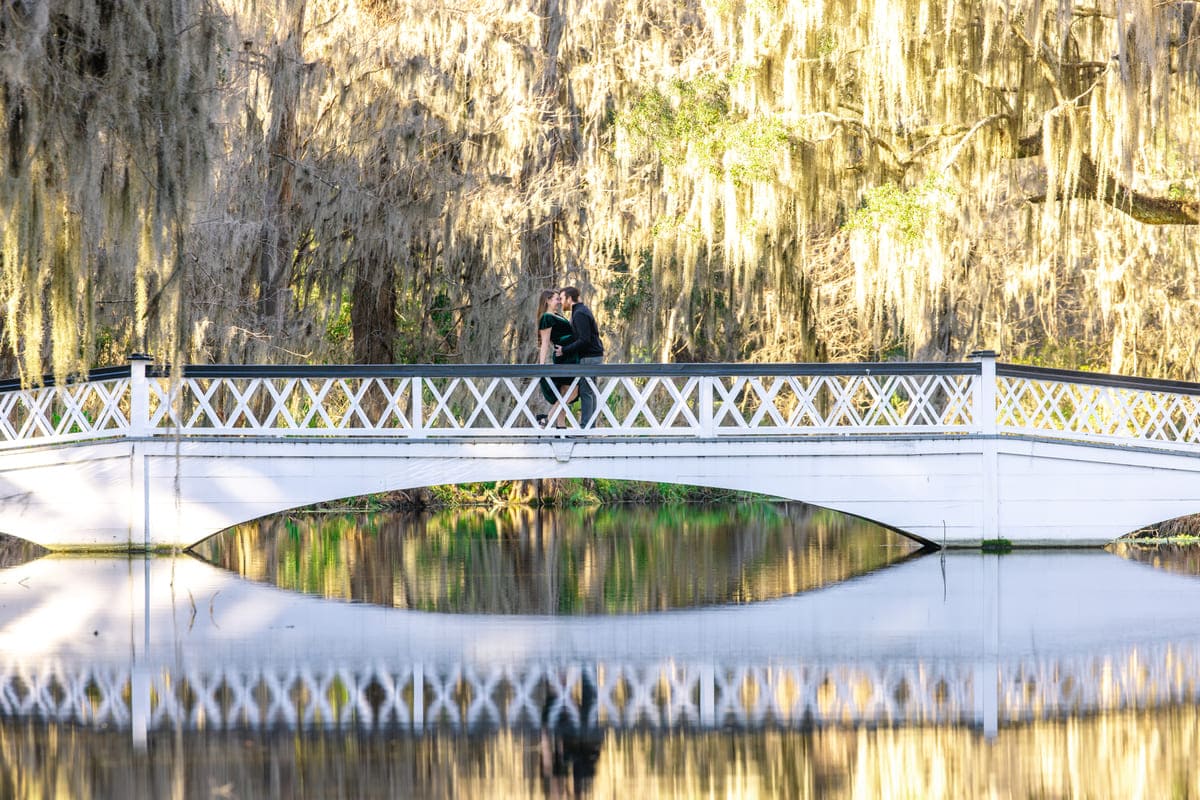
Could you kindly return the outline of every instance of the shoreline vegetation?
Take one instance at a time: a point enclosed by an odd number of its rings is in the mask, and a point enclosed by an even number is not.
[[[556,508],[624,504],[660,505],[735,502],[771,502],[779,499],[755,493],[668,483],[597,479],[553,478],[510,481],[482,482],[398,490],[325,502],[302,508],[298,512],[367,511],[400,511],[417,512],[470,507],[503,508],[517,506]]]
[[[657,505],[762,502],[796,502],[754,493],[669,483],[572,478],[485,482],[417,488],[335,500],[298,509],[292,513],[357,512],[426,512],[469,507],[502,508],[525,506],[545,508],[565,508],[625,504]],[[1153,545],[1162,544],[1200,545],[1200,513],[1165,521],[1130,532],[1114,541]]]
[[[1188,544],[1200,544],[1200,514],[1182,516],[1143,528],[1122,537],[1122,541],[1134,541],[1141,543]]]

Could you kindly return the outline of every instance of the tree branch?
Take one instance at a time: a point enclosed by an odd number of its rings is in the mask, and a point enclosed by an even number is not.
[[[1110,174],[1101,175],[1095,161],[1085,153],[1080,160],[1078,179],[1071,193],[1059,193],[1058,199],[1080,198],[1098,200],[1144,224],[1159,225],[1200,225],[1200,202],[1193,200],[1181,200],[1151,195],[1136,191],[1119,182]],[[1042,133],[1038,132],[1022,138],[1017,143],[1015,158],[1026,158],[1042,155]],[[1029,198],[1033,202],[1044,201],[1045,195]]]

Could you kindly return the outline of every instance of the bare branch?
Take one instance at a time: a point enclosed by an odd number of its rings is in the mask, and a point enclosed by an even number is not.
[[[1072,193],[1058,193],[1057,200],[1074,198],[1098,200],[1142,223],[1154,225],[1200,225],[1200,202],[1156,196],[1136,191],[1119,182],[1109,173],[1101,174],[1094,160],[1086,154],[1081,157],[1078,177]],[[1042,154],[1042,135],[1039,131],[1018,141],[1015,158],[1035,157]],[[1042,194],[1029,198],[1030,202],[1044,202],[1046,195]]]

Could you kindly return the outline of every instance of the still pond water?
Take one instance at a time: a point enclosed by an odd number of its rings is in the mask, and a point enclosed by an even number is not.
[[[97,558],[43,556],[13,541],[0,542],[0,798],[504,797],[723,798],[1200,797],[1200,560],[1195,549],[1126,545],[1100,550],[930,553],[888,530],[805,506],[764,504],[711,507],[456,511],[427,515],[292,514],[240,526],[179,557]]]

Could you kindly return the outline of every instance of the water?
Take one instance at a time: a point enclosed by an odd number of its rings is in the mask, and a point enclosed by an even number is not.
[[[456,512],[418,518],[386,515],[291,515],[247,525],[208,541],[192,556],[126,559],[41,556],[10,542],[0,550],[0,797],[974,797],[1184,797],[1200,795],[1200,623],[1194,549],[1124,545],[1110,550],[925,554],[891,531],[805,507],[763,505],[719,508]]]
[[[195,554],[245,577],[300,592],[402,608],[451,613],[518,614],[594,614],[635,613],[767,600],[811,590],[883,567],[914,554],[918,545],[877,526],[799,504],[775,505],[763,503],[729,507],[677,506],[650,508],[641,506],[553,511],[527,509],[449,511],[430,516],[354,514],[280,516],[240,528],[200,544]]]

